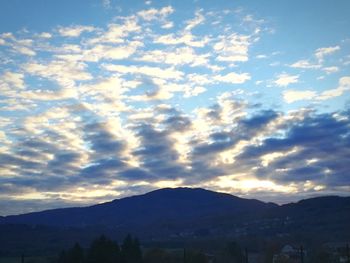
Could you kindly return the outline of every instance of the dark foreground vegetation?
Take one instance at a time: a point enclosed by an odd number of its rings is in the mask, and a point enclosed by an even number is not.
[[[213,254],[205,253],[199,250],[193,249],[176,249],[152,248],[142,249],[137,238],[133,238],[131,235],[127,235],[121,245],[105,236],[103,234],[100,238],[95,239],[87,249],[82,248],[78,243],[66,251],[61,252],[57,259],[54,259],[53,262],[60,263],[175,263],[179,262],[194,263],[204,263],[215,262],[247,262],[247,256],[236,242],[232,242],[228,243],[226,248],[218,255],[214,256]]]
[[[77,242],[73,245],[61,251],[51,255],[30,257],[26,255],[10,258],[0,258],[0,263],[13,263],[17,262],[28,263],[350,263],[350,255],[349,244],[345,242],[331,243],[327,243],[320,246],[308,247],[285,244],[280,243],[273,240],[267,241],[262,245],[251,239],[249,245],[245,239],[240,240],[220,242],[204,242],[200,241],[185,244],[157,243],[142,245],[137,238],[129,234],[119,243],[104,235],[95,239],[87,246],[82,246]]]

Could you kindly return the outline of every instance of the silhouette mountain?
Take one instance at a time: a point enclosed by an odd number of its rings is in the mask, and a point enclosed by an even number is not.
[[[272,203],[266,203],[258,200],[241,198],[228,194],[215,192],[202,189],[180,188],[165,188],[141,195],[124,198],[101,204],[86,207],[57,209],[19,215],[0,217],[0,254],[10,252],[16,255],[22,253],[21,248],[25,248],[29,251],[54,251],[58,248],[63,248],[73,241],[80,241],[86,244],[103,232],[115,239],[119,239],[129,233],[135,234],[144,241],[151,242],[186,242],[190,240],[203,241],[207,240],[248,239],[255,240],[259,239],[278,240],[285,242],[305,241],[312,242],[323,242],[345,240],[350,240],[350,197],[344,197],[332,196],[307,199],[294,203],[279,205]]]
[[[166,188],[164,189],[156,190],[143,195],[128,197],[101,204],[85,207],[56,209],[19,215],[3,217],[0,221],[2,223],[57,226],[68,226],[81,227],[97,225],[124,227],[144,226],[164,222],[187,222],[195,220],[203,220],[206,218],[234,216],[254,213],[279,206],[272,203],[265,203],[261,201],[252,199],[244,199],[228,194],[215,192],[198,188],[197,189],[187,188]]]

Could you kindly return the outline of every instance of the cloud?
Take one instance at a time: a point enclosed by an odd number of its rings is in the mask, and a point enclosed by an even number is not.
[[[241,35],[234,33],[227,36],[219,36],[220,41],[214,44],[213,48],[218,55],[216,59],[219,61],[230,62],[244,62],[248,61],[248,52],[250,44],[250,36],[246,35]]]
[[[75,25],[77,26],[63,27],[58,28],[58,32],[61,36],[66,37],[78,37],[84,32],[92,32],[95,30],[97,30],[92,26],[87,26]]]
[[[240,84],[245,82],[251,79],[250,75],[247,73],[236,73],[232,72],[225,75],[220,75],[214,76],[214,79],[218,81],[223,82],[234,84]]]
[[[318,69],[322,66],[318,64],[313,64],[307,60],[300,60],[290,65],[290,67],[294,68],[307,69]]]
[[[238,158],[242,166],[246,165],[259,167],[254,171],[259,178],[269,178],[279,182],[305,182],[307,179],[316,184],[329,185],[339,185],[342,183],[348,184],[343,176],[346,165],[346,157],[349,153],[347,148],[349,143],[348,132],[349,118],[339,118],[332,114],[310,114],[305,116],[300,120],[293,119],[289,127],[288,132],[282,138],[269,138],[265,139],[258,145],[246,147]],[[267,154],[272,154],[275,153],[281,153],[277,158],[271,159],[269,163],[261,167],[261,158]],[[347,113],[343,111],[342,116]]]
[[[209,66],[209,54],[204,54],[198,55],[193,48],[185,46],[187,47],[174,48],[176,49],[169,51],[159,50],[155,50],[144,52],[141,57],[137,58],[138,60],[151,62],[156,63],[163,63],[170,64],[175,66],[180,65],[189,64],[192,66]]]
[[[172,6],[147,6],[146,10],[124,8],[112,19],[102,17],[98,25],[82,25],[60,26],[40,32],[24,29],[19,32],[0,34],[0,64],[4,69],[0,75],[1,107],[0,128],[0,202],[18,204],[18,200],[28,200],[31,209],[38,209],[37,203],[48,208],[55,201],[62,205],[94,203],[166,186],[194,186],[227,191],[244,196],[264,197],[278,194],[286,200],[293,194],[302,196],[317,191],[321,193],[343,193],[341,185],[349,186],[344,161],[349,153],[348,110],[340,110],[348,98],[350,82],[348,76],[343,76],[337,81],[331,73],[347,70],[345,61],[333,61],[329,65],[324,63],[327,57],[340,50],[340,46],[321,48],[309,59],[288,58],[292,63],[286,64],[284,51],[268,53],[261,45],[259,37],[271,32],[262,19],[256,19],[242,10],[235,12],[227,10],[220,12],[202,9],[175,10]],[[272,81],[266,80],[272,57],[276,59],[280,60],[275,64],[277,73]],[[298,100],[311,102],[307,109],[299,108]],[[263,86],[271,83],[275,86],[287,88],[282,91]],[[323,81],[316,81],[316,72],[325,74]],[[283,73],[285,65],[292,71]],[[302,89],[301,83],[313,88]],[[107,9],[112,3],[104,0]],[[260,84],[257,91],[254,83]],[[319,86],[312,85],[314,79]]]
[[[283,92],[283,98],[287,103],[291,103],[302,100],[309,100],[315,98],[316,94],[318,94],[314,91],[308,90],[301,91],[293,90],[288,90]]]
[[[24,81],[24,76],[22,73],[18,73],[7,71],[3,73],[0,80],[0,89],[4,91],[6,88],[6,90],[15,88],[16,89],[23,89],[25,88]]]
[[[184,32],[178,36],[171,34],[163,35],[159,36],[155,39],[155,43],[158,43],[166,45],[177,45],[184,44],[191,47],[203,47],[209,42],[209,38],[203,37],[205,38],[196,39],[196,38],[192,33],[188,32]]]
[[[291,84],[298,83],[299,81],[299,75],[291,75],[284,73],[279,75],[278,75],[276,79],[274,81],[275,85],[279,87],[286,87],[290,85]]]
[[[341,96],[346,92],[350,90],[350,77],[343,77],[339,79],[339,84],[337,88],[333,89],[331,89],[318,93],[316,91],[306,90],[302,91],[292,90],[288,90],[283,92],[283,96],[284,100],[288,103],[291,103],[302,100],[310,100],[321,101],[330,99]]]
[[[152,9],[144,10],[140,11],[137,13],[139,17],[140,17],[146,21],[159,20],[163,20],[168,16],[174,12],[174,11],[173,7],[169,6],[167,6],[160,9],[150,8]]]
[[[335,73],[339,71],[339,67],[335,66],[330,66],[332,67],[325,67],[321,69],[326,72],[328,74],[330,74]]]
[[[186,31],[190,31],[195,27],[199,25],[205,21],[205,19],[201,12],[203,11],[201,10],[197,10],[195,13],[195,18],[194,18],[190,20],[186,21],[186,26],[184,30]]]
[[[104,31],[99,32],[99,34],[97,37],[91,38],[88,41],[89,44],[113,43],[116,44],[120,43],[124,43],[125,39],[126,38],[131,34],[140,32],[141,28],[141,27],[138,23],[137,19],[134,15],[130,17],[125,17],[123,18],[121,23],[120,24],[112,23],[108,24],[108,29]]]
[[[350,77],[343,77],[339,79],[339,84],[337,88],[328,90],[325,91],[320,94],[317,99],[320,100],[325,100],[336,97],[340,96],[344,93],[350,90]]]
[[[29,48],[24,46],[14,46],[14,51],[15,51],[24,55],[31,56],[35,56],[36,54],[36,52]]]
[[[180,79],[183,77],[184,73],[173,68],[162,69],[158,67],[140,66],[142,67],[133,66],[115,65],[109,64],[103,65],[106,70],[118,72],[124,74],[138,74],[161,78],[164,79]]]
[[[340,46],[333,46],[329,47],[319,48],[315,51],[315,55],[317,59],[321,62],[323,62],[325,56],[329,55],[339,50],[340,50]]]

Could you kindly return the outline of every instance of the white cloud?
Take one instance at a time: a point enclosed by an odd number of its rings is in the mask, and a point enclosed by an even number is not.
[[[296,83],[299,81],[299,75],[291,75],[284,73],[279,75],[278,75],[276,80],[274,82],[277,86],[282,87],[286,87],[291,84]]]
[[[317,98],[317,100],[325,100],[330,99],[336,97],[338,97],[342,95],[346,92],[350,91],[350,77],[344,77],[340,78],[338,87],[334,89],[327,90],[321,93]]]
[[[113,71],[118,72],[124,74],[133,74],[138,75],[140,74],[158,78],[165,79],[180,79],[183,77],[184,73],[173,68],[171,68],[163,69],[158,67],[142,66],[129,66],[119,65],[107,64],[102,66],[109,71]]]
[[[52,37],[52,34],[47,32],[43,32],[39,34],[38,37],[48,39]]]
[[[217,75],[212,78],[218,81],[234,84],[240,84],[245,82],[251,79],[250,75],[247,73],[236,73],[232,72],[225,75]]]
[[[85,71],[87,64],[68,61],[58,60],[54,60],[47,64],[33,63],[22,64],[22,69],[31,74],[55,81],[62,87],[71,87],[75,85],[75,81],[81,81],[93,79],[92,78],[91,74]]]
[[[328,47],[320,48],[315,51],[315,55],[317,59],[321,62],[322,62],[325,56],[328,55],[329,55],[341,49],[340,48],[339,46],[330,46],[332,47]]]
[[[300,60],[290,65],[290,67],[294,68],[307,69],[317,69],[321,67],[321,65],[317,64],[313,64],[311,63],[307,60]]]
[[[143,53],[141,57],[137,60],[159,63],[164,63],[174,65],[178,65],[191,64],[191,66],[200,66],[209,64],[209,59],[208,61],[209,54],[204,54],[200,55],[196,54],[194,49],[190,47],[181,47],[170,51],[156,50],[148,51]]]
[[[205,85],[208,84],[213,83],[213,79],[208,75],[205,74],[205,75],[194,73],[192,74],[190,74],[186,75],[186,76],[190,83],[194,83],[201,86],[201,85]]]
[[[198,95],[205,92],[206,90],[207,89],[201,86],[196,86],[193,88],[189,88],[185,90],[185,92],[184,97],[187,98],[195,96],[199,96]]]
[[[205,19],[201,12],[203,11],[201,10],[197,10],[195,13],[195,18],[194,18],[190,20],[186,21],[186,24],[185,31],[190,31],[195,27],[199,25],[205,21]]]
[[[21,54],[31,56],[35,56],[36,54],[36,52],[29,48],[24,46],[15,46],[13,47],[15,51],[21,53]]]
[[[77,26],[65,27],[60,27],[58,30],[58,31],[61,36],[68,37],[78,37],[84,32],[91,32],[95,30],[96,29],[92,26],[87,26],[75,25]]]
[[[146,21],[159,20],[164,20],[166,17],[174,12],[174,10],[171,6],[167,6],[160,9],[150,8],[152,9],[144,10],[140,11],[137,13],[139,17],[140,17]]]
[[[137,24],[137,19],[135,16],[131,16],[124,19],[124,23],[122,24],[117,24],[113,23],[108,25],[108,29],[106,32],[102,32],[99,36],[95,38],[89,39],[88,43],[90,44],[111,43],[122,43],[124,42],[126,37],[131,33],[140,32],[141,28],[141,26]]]
[[[283,91],[283,96],[284,100],[288,103],[292,103],[296,101],[305,100],[315,100],[319,101],[326,100],[341,96],[346,92],[350,91],[350,77],[342,77],[339,81],[339,85],[337,88],[324,91],[320,93],[315,92],[317,91],[305,90],[306,91],[288,90],[284,92]]]
[[[302,91],[292,90],[288,90],[283,92],[283,96],[284,100],[288,103],[291,103],[302,100],[308,100],[313,98],[316,96],[316,92],[314,91],[308,90]]]
[[[336,66],[333,66],[329,67],[325,67],[321,69],[326,72],[328,74],[330,74],[335,73],[339,71],[339,68]]]
[[[174,25],[174,23],[172,22],[168,22],[164,23],[161,27],[164,29],[169,29],[173,27]]]
[[[240,35],[235,33],[228,36],[220,36],[221,40],[213,46],[214,50],[218,53],[217,59],[218,61],[233,62],[243,62],[248,61],[248,51],[250,44],[250,37],[246,35]]]
[[[173,34],[162,35],[157,37],[153,42],[158,43],[166,45],[175,45],[184,44],[193,47],[203,47],[209,42],[209,38],[208,37],[204,37],[199,40],[196,39],[193,34],[189,32],[185,32],[181,35],[177,37]]]
[[[21,73],[16,73],[8,71],[1,76],[0,81],[0,88],[5,88],[5,87],[10,89],[14,88],[19,89],[24,89],[24,79],[23,81],[24,75]]]
[[[94,61],[96,62],[102,59],[113,59],[118,60],[127,58],[134,54],[139,47],[143,45],[141,42],[137,41],[133,41],[127,45],[117,46],[101,45],[97,45],[92,48],[93,49],[85,50],[83,53],[81,59],[85,61]]]

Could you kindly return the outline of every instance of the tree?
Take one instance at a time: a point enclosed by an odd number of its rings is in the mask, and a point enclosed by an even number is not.
[[[83,250],[77,242],[73,247],[66,252],[63,250],[60,254],[58,258],[58,263],[83,263],[84,261],[84,254]]]
[[[102,236],[97,239],[94,240],[91,245],[88,251],[88,254],[87,259],[88,263],[117,263],[121,261],[120,256],[120,249],[118,244],[102,235]]]
[[[224,252],[224,258],[226,262],[233,263],[243,263],[244,261],[244,256],[241,248],[237,242],[236,242],[233,241],[228,243]]]
[[[68,260],[68,263],[83,263],[84,261],[84,254],[83,250],[79,244],[80,243],[76,243],[68,252],[67,256]]]
[[[142,253],[139,242],[137,238],[132,238],[132,237],[129,233],[124,240],[122,245],[121,248],[121,254],[122,262],[125,263],[141,263],[142,261]]]

